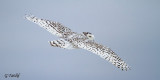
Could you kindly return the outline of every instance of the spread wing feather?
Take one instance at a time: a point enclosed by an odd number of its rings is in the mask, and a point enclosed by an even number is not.
[[[86,42],[82,42],[76,43],[79,45],[77,46],[83,49],[85,49],[94,53],[98,55],[102,58],[110,62],[117,67],[123,70],[127,70],[126,71],[130,69],[130,68],[118,55],[114,53],[111,49],[97,43],[90,41]]]
[[[24,17],[28,20],[37,24],[51,33],[59,37],[65,37],[65,35],[71,32],[71,29],[68,28],[57,22],[52,21],[38,18],[32,15],[27,15]]]

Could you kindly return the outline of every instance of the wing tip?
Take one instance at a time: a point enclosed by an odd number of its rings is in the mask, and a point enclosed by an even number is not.
[[[24,19],[30,20],[34,18],[35,18],[35,16],[31,14],[25,14]]]
[[[127,71],[131,70],[131,67],[127,65],[128,66],[122,67],[121,68],[122,71]]]

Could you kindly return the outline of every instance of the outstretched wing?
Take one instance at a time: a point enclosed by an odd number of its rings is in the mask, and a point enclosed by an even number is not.
[[[66,35],[71,32],[71,29],[68,28],[57,22],[52,21],[38,18],[32,15],[26,15],[25,18],[30,21],[35,23],[42,27],[51,33],[59,37],[64,37]]]
[[[87,41],[89,42],[77,42],[78,46],[79,47],[83,49],[85,49],[94,53],[98,55],[102,58],[109,61],[110,62],[117,67],[123,70],[127,70],[126,71],[130,69],[130,68],[118,55],[114,53],[111,49],[99,44],[92,41]]]

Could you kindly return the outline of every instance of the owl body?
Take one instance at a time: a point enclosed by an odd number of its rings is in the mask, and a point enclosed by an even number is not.
[[[41,27],[45,29],[54,35],[58,36],[61,39],[50,41],[49,40],[50,45],[54,47],[57,47],[65,49],[84,49],[89,51],[98,55],[102,58],[108,61],[114,65],[122,70],[126,70],[126,71],[130,69],[130,67],[114,52],[109,48],[100,44],[95,42],[94,40],[95,38],[93,34],[89,32],[78,33],[76,32],[70,31],[72,30],[68,28],[61,24],[57,22],[43,19],[38,18],[34,16],[26,15],[26,19],[37,24]]]

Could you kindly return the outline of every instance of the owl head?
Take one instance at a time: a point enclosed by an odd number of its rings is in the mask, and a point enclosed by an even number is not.
[[[94,40],[95,39],[94,35],[89,32],[83,32],[84,35],[90,40]]]

